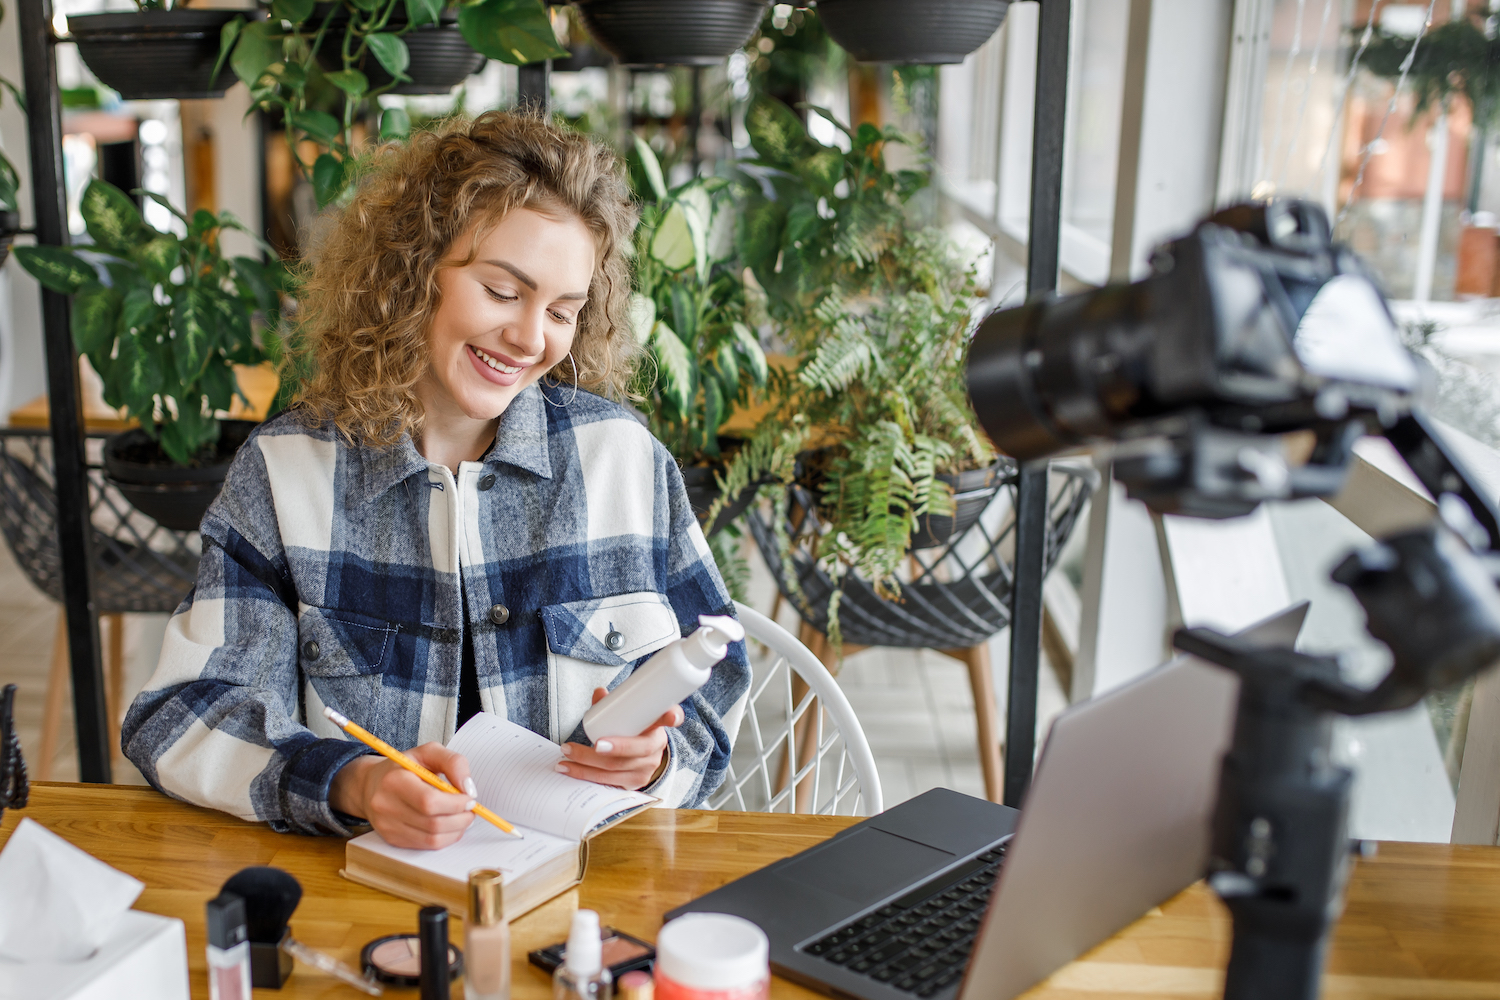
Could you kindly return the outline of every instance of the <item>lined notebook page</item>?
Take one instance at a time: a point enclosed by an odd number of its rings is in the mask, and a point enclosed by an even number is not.
[[[358,839],[361,845],[374,852],[464,883],[471,871],[477,868],[495,868],[502,870],[507,885],[527,872],[562,854],[577,854],[577,843],[533,829],[525,829],[525,839],[514,838],[485,821],[476,819],[457,843],[436,851],[397,848],[388,844],[372,831]]]
[[[654,801],[650,796],[577,779],[557,772],[554,765],[564,759],[558,746],[546,738],[493,714],[481,712],[468,721],[447,745],[468,759],[481,802],[510,822],[580,842],[593,827],[624,810]]]

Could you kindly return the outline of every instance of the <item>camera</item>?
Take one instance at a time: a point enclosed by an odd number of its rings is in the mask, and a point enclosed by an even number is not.
[[[1152,254],[1150,277],[1074,296],[1043,299],[993,314],[981,324],[971,347],[967,382],[976,414],[998,449],[1024,462],[1109,441],[1116,475],[1130,494],[1158,511],[1219,518],[1246,514],[1263,500],[1332,495],[1342,486],[1354,441],[1363,433],[1389,425],[1408,410],[1421,381],[1417,366],[1401,344],[1396,324],[1370,273],[1353,253],[1333,242],[1324,210],[1307,200],[1241,204],[1220,211]]]
[[[1335,658],[1246,646],[1206,628],[1178,630],[1173,644],[1238,675],[1240,690],[1232,745],[1223,757],[1208,877],[1232,914],[1234,933],[1224,993],[1227,1000],[1313,1000],[1348,866],[1346,841],[1351,771],[1330,763],[1332,716],[1391,711],[1412,705],[1431,690],[1460,683],[1500,661],[1500,592],[1495,588],[1500,514],[1415,403],[1421,376],[1372,277],[1355,255],[1332,241],[1326,215],[1313,203],[1291,200],[1238,205],[1222,210],[1154,252],[1148,278],[1069,297],[1040,299],[986,318],[971,345],[968,374],[971,403],[997,448],[1024,462],[1078,448],[1111,453],[1114,477],[1155,511],[1218,518],[1247,514],[1265,500],[1332,495],[1343,485],[1355,441],[1365,432],[1384,436],[1438,502],[1435,521],[1351,554],[1332,573],[1364,606],[1369,632],[1392,649],[1392,669],[1368,690],[1344,682]]]

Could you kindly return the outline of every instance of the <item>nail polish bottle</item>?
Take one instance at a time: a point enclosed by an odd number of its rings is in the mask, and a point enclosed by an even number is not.
[[[504,914],[502,872],[491,869],[477,869],[469,873],[469,914],[465,924],[465,1000],[510,1000],[511,951],[510,929]]]
[[[207,959],[210,1000],[251,1000],[251,966],[244,900],[234,893],[224,893],[207,903]]]

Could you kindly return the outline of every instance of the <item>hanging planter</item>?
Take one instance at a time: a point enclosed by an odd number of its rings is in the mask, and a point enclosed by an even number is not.
[[[459,28],[459,12],[457,7],[444,7],[436,24],[421,25],[401,34],[409,22],[404,11],[399,5],[392,13],[387,26],[390,32],[399,33],[410,57],[405,72],[410,80],[397,83],[385,92],[401,95],[446,94],[470,76],[482,70],[487,59],[470,45]],[[331,72],[343,69],[340,53],[349,21],[348,9],[341,5],[328,25],[328,31],[318,51],[318,63],[326,71]],[[392,83],[393,78],[373,55],[367,53],[355,67],[365,74],[370,90],[381,90]],[[327,5],[319,4],[315,9],[310,23],[319,24],[327,11]]]
[[[882,596],[875,584],[850,571],[836,578],[819,557],[820,540],[827,528],[812,490],[792,484],[780,527],[771,504],[752,507],[746,522],[782,594],[803,620],[825,634],[831,634],[830,601],[839,593],[837,626],[843,643],[911,648],[962,649],[979,644],[1009,625],[1015,526],[1015,495],[1018,478],[1013,461],[998,467],[1001,474],[988,504],[1002,505],[987,516],[976,517],[963,532],[952,532],[941,546],[913,556],[896,598]],[[1043,572],[1053,567],[1099,481],[1092,467],[1055,463],[1051,466]],[[777,537],[782,533],[791,543],[785,550]]]
[[[829,36],[858,61],[921,64],[957,64],[986,42],[1002,24],[1011,0],[818,0],[817,12]]]
[[[749,41],[768,6],[768,0],[573,0],[584,24],[596,43],[624,65],[674,65],[709,66],[718,64]]]
[[[214,73],[219,54],[222,27],[237,16],[253,20],[264,16],[256,10],[175,8],[67,16],[68,28],[81,57],[96,77],[127,100],[218,98],[237,80],[227,63]]]
[[[185,467],[174,464],[165,454],[156,439],[137,428],[114,436],[105,441],[104,462],[107,479],[137,509],[168,529],[182,531],[197,530],[205,512],[221,490],[232,460],[255,426],[256,422],[241,420],[223,420],[214,456],[198,466]]]

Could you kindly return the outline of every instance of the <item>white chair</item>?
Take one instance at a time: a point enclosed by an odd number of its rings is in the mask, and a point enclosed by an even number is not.
[[[871,815],[883,810],[883,797],[874,759],[859,721],[836,680],[805,645],[765,615],[737,602],[736,611],[745,628],[753,673],[750,692],[738,725],[729,719],[731,730],[739,730],[725,782],[710,798],[705,808],[765,812]]]

